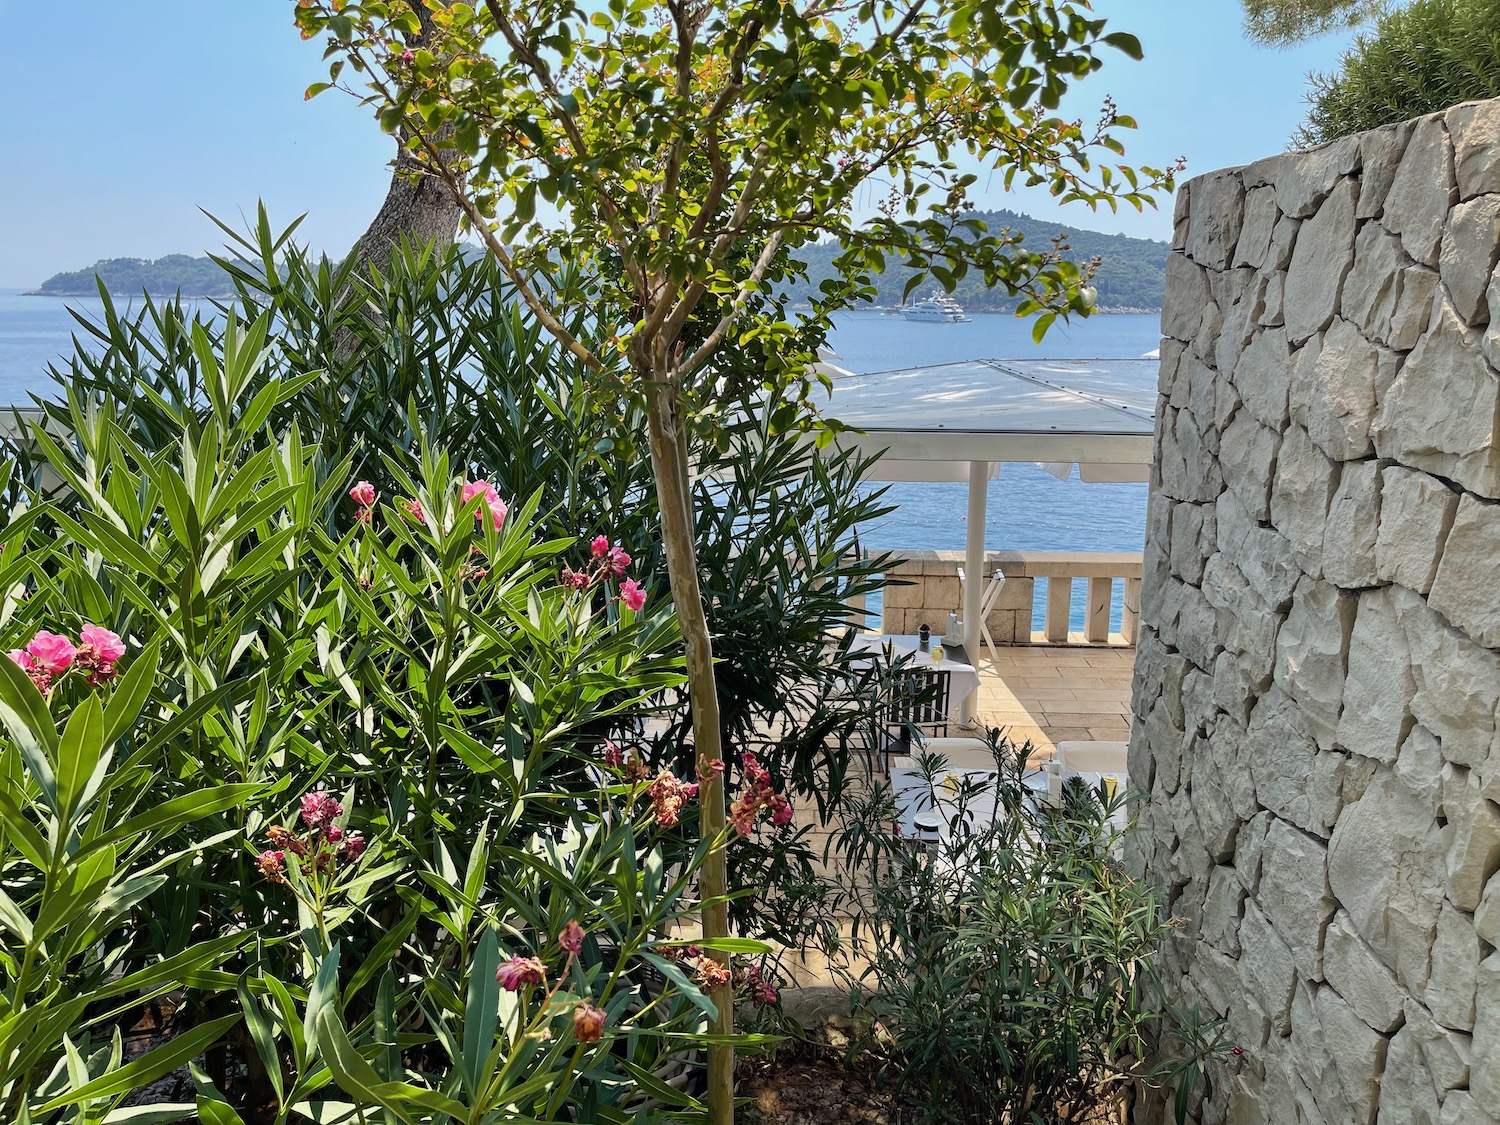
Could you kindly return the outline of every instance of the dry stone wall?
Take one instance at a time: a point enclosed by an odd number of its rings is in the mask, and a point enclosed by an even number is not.
[[[1495,1125],[1500,1122],[1500,757],[1496,711],[1500,696],[1500,283],[1500,102],[1484,102],[1192,180],[1178,195],[1165,304],[1155,478],[1150,502],[1130,762],[1133,789],[1147,796],[1127,855],[1164,894],[1181,923],[1168,952],[1168,978],[1179,997],[1227,1018],[1234,1056],[1197,1118],[1240,1125]]]

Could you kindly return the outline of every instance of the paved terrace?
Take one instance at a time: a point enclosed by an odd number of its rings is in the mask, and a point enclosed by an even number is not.
[[[986,726],[1004,726],[1014,741],[1033,740],[1043,758],[1051,756],[1058,741],[1077,740],[1125,741],[1129,738],[1132,664],[1135,656],[1134,646],[1116,645],[1098,647],[1031,645],[1000,648],[993,659],[987,646],[977,665],[982,680],[975,715]]]

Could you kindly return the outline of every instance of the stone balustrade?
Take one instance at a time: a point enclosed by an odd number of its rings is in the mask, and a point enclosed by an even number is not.
[[[997,567],[1007,578],[987,618],[991,638],[1000,645],[1059,644],[1134,644],[1139,617],[1142,553],[1128,552],[995,551],[987,553],[982,581],[986,583]],[[940,634],[944,630],[949,612],[962,614],[962,592],[957,570],[965,564],[965,553],[958,551],[903,551],[901,560],[886,575],[897,583],[883,592],[881,629],[885,633],[912,634],[924,623]],[[1083,631],[1070,631],[1074,579],[1087,579],[1087,599]],[[1120,632],[1110,633],[1116,579],[1124,580]],[[1037,579],[1046,581],[1045,613],[1039,630],[1034,612]]]

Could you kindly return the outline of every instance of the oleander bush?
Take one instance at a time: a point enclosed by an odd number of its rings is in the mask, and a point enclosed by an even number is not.
[[[1359,33],[1334,72],[1310,75],[1309,111],[1294,141],[1301,145],[1313,145],[1445,109],[1460,102],[1500,97],[1500,0],[1414,0],[1379,16],[1370,32]]]
[[[1125,872],[1117,858],[1126,809],[1124,795],[1070,784],[1058,809],[1041,807],[1028,783],[1029,745],[1017,748],[996,729],[987,734],[994,772],[953,771],[942,754],[919,752],[898,792],[882,782],[849,799],[835,843],[853,877],[847,880],[846,909],[852,920],[850,982],[855,998],[865,998],[874,1031],[865,1045],[904,1101],[905,1122],[932,1123],[1011,1121],[1045,1123],[1112,1120],[1142,1086],[1171,1092],[1179,1122],[1208,1084],[1206,1060],[1222,1051],[1220,1024],[1165,1002],[1156,973],[1157,952],[1171,925],[1155,896]],[[915,822],[926,813],[935,817],[925,834]]]
[[[194,1097],[150,1112],[153,1121],[195,1112],[206,1122],[342,1121],[379,1109],[390,1120],[690,1120],[717,953],[765,954],[758,941],[680,946],[702,857],[675,620],[664,604],[647,463],[631,444],[634,419],[602,410],[589,385],[501,298],[486,263],[408,253],[366,280],[312,261],[261,225],[262,274],[227,263],[242,296],[210,310],[154,300],[91,324],[42,419],[11,443],[0,567],[4,761],[18,796],[0,807],[1,925],[24,951],[2,965],[6,1043],[27,1045],[0,1075],[10,1120],[146,1120],[130,1092],[193,1059]],[[880,562],[851,555],[856,523],[881,509],[858,491],[862,462],[817,456],[775,402],[747,395],[742,416],[695,429],[700,533],[735,703],[725,709],[734,787],[744,790],[733,904],[751,932],[795,942],[822,922],[816,905],[767,886],[812,864],[783,788],[836,802],[847,755],[823,752],[823,736],[849,718],[835,705],[826,643],[850,596],[875,588]],[[127,1032],[148,1005],[163,1015],[162,1046],[143,1056]],[[775,1001],[754,962],[737,973],[746,999]],[[64,946],[51,929],[65,901],[81,912]],[[59,806],[53,776],[80,786],[76,807]]]

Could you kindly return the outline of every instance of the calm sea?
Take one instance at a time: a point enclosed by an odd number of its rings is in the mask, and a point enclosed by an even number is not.
[[[1055,325],[1041,346],[1031,344],[1030,324],[1005,315],[977,315],[962,324],[915,324],[894,316],[862,312],[842,315],[831,343],[845,368],[865,372],[980,358],[1136,358],[1159,346],[1158,318],[1154,315],[1097,316],[1071,325]],[[991,549],[1079,550],[1140,550],[1143,540],[1147,486],[1140,484],[1085,484],[1077,480],[1060,481],[1030,463],[1004,465],[999,480],[990,484],[985,540]],[[97,300],[27,297],[14,290],[0,290],[0,405],[28,402],[31,394],[51,391],[45,367],[73,349],[72,335],[80,330],[68,306],[95,317],[102,308]],[[900,506],[893,514],[863,530],[863,539],[870,547],[908,549],[963,549],[966,537],[966,492],[963,484],[892,484],[887,497]],[[1075,628],[1082,628],[1082,589],[1075,591]],[[1141,376],[1155,382],[1154,367]]]

